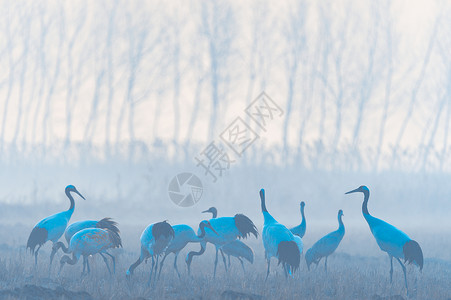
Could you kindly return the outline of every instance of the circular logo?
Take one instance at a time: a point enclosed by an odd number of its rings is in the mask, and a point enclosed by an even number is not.
[[[168,193],[171,200],[177,205],[183,207],[189,207],[194,205],[200,200],[203,193],[203,188],[201,180],[195,175],[191,173],[186,172],[176,175],[170,182],[168,188]]]

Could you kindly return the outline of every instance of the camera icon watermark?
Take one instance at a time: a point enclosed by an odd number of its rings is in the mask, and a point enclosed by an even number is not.
[[[171,180],[168,186],[168,192],[169,196],[173,203],[179,206],[184,207],[190,207],[199,202],[202,196],[203,192],[203,186],[201,180],[197,176],[192,173],[184,172],[177,175]]]

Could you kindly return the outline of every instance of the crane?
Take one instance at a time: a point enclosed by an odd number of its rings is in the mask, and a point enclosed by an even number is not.
[[[254,254],[252,249],[244,243],[238,239],[224,245],[219,249],[228,256],[228,266],[230,269],[230,256],[233,256],[237,258],[240,262],[243,269],[244,274],[245,273],[245,269],[244,264],[242,258],[246,259],[248,261],[252,264],[254,260]]]
[[[340,209],[338,212],[338,220],[339,226],[337,230],[326,235],[319,240],[309,249],[307,251],[305,255],[306,262],[309,270],[312,263],[318,264],[323,257],[325,258],[325,270],[327,273],[327,260],[328,256],[332,254],[336,250],[344,236],[345,232],[345,228],[342,219],[343,215],[343,211]]]
[[[219,249],[224,261],[225,261],[224,253],[228,256],[228,267],[230,268],[231,263],[230,262],[230,256],[236,257],[240,262],[242,266],[244,273],[245,271],[244,264],[242,258],[246,259],[252,264],[254,259],[254,254],[252,249],[244,243],[238,239],[235,240],[220,247]],[[202,212],[203,213],[208,213],[208,212],[212,213],[212,217],[213,219],[217,218],[217,209],[214,207],[210,207],[209,209]],[[227,266],[226,269],[227,271]]]
[[[263,188],[260,190],[261,208],[264,218],[264,225],[262,235],[263,244],[265,249],[265,257],[267,261],[267,270],[266,279],[268,278],[270,270],[270,258],[275,257],[279,259],[278,264],[282,264],[285,272],[285,276],[294,272],[299,268],[300,262],[300,256],[303,250],[303,246],[301,238],[292,234],[292,232],[285,226],[275,220],[267,210],[265,200],[265,192]]]
[[[179,278],[180,278],[180,274],[177,267],[177,259],[180,252],[188,243],[193,243],[202,241],[206,233],[204,228],[208,228],[215,232],[209,221],[202,221],[199,225],[200,234],[196,235],[194,231],[190,226],[183,224],[176,225],[172,226],[175,235],[165,252],[164,256],[160,264],[160,267],[158,277],[160,277],[161,271],[165,260],[167,256],[171,253],[175,253],[174,263],[174,267],[176,271]]]
[[[100,220],[101,221],[93,220],[87,220],[75,222],[68,226],[65,231],[64,235],[68,245],[70,244],[70,241],[74,234],[82,230],[87,228],[91,228],[112,229],[117,228],[117,223],[110,218],[107,217]],[[50,263],[52,263],[54,256],[61,247],[64,253],[70,253],[69,248],[65,246],[63,242],[59,241],[53,245],[50,259]]]
[[[158,260],[159,256],[163,254],[175,236],[174,230],[170,224],[165,221],[152,224],[146,227],[142,234],[140,238],[141,248],[141,252],[139,257],[136,262],[132,264],[129,268],[126,273],[128,279],[133,273],[135,268],[141,264],[145,259],[152,258],[152,263],[150,275],[148,283],[149,285],[151,282],[153,270],[158,268]],[[155,256],[157,260],[155,267]]]
[[[300,210],[302,218],[301,224],[297,226],[290,228],[290,231],[301,238],[305,235],[306,229],[306,221],[304,213],[305,202],[303,201],[301,201],[300,206]]]
[[[392,225],[380,219],[373,217],[369,212],[367,207],[370,194],[368,187],[364,186],[357,187],[358,188],[345,193],[346,194],[361,192],[364,196],[364,200],[362,206],[362,213],[370,228],[370,230],[374,237],[380,249],[388,254],[390,261],[391,268],[390,271],[390,282],[392,282],[393,268],[393,257],[397,260],[401,266],[404,274],[406,291],[408,296],[408,288],[405,263],[413,263],[419,267],[421,272],[423,265],[423,254],[420,245],[414,240],[413,240],[406,234]],[[404,258],[404,263],[400,260]]]
[[[89,274],[90,271],[89,262],[87,257],[91,255],[100,254],[104,261],[110,274],[111,274],[111,270],[108,264],[107,259],[104,255],[105,254],[111,257],[113,262],[113,270],[115,273],[115,260],[114,256],[107,252],[108,249],[117,248],[122,246],[119,229],[115,226],[111,226],[109,229],[89,228],[79,231],[70,239],[69,250],[72,254],[72,259],[67,255],[63,256],[60,261],[60,273],[66,263],[74,266],[82,255],[83,257],[83,268],[82,275],[85,271],[86,266]]]
[[[66,211],[55,214],[43,219],[36,224],[31,232],[27,242],[27,249],[29,248],[31,252],[35,257],[35,265],[37,265],[37,259],[38,253],[42,245],[43,245],[48,241],[52,241],[54,246],[59,239],[63,234],[72,215],[74,211],[75,205],[75,201],[71,194],[72,192],[78,194],[81,198],[85,200],[85,199],[78,191],[73,185],[68,185],[65,189],[65,193],[68,198],[70,202],[70,208]],[[52,259],[49,265],[49,273],[51,267]]]
[[[246,216],[242,214],[237,214],[233,217],[225,217],[215,218],[208,220],[216,231],[217,235],[210,229],[206,229],[206,233],[204,239],[201,243],[201,250],[198,252],[193,251],[189,252],[185,260],[187,264],[189,274],[190,272],[190,267],[193,257],[201,255],[205,252],[206,248],[207,242],[211,243],[215,245],[216,251],[214,270],[214,275],[215,277],[218,259],[218,252],[221,247],[239,238],[246,238],[252,234],[257,238],[258,236],[258,232],[256,227],[252,221]],[[225,258],[223,255],[224,265],[226,265]]]

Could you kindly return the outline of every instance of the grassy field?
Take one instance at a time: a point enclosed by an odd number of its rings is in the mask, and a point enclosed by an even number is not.
[[[41,250],[38,267],[34,268],[32,256],[24,250],[24,246],[13,246],[6,244],[0,245],[0,299],[14,299],[18,298],[33,299],[45,298],[54,299],[295,299],[406,299],[402,270],[395,261],[394,266],[393,285],[389,281],[389,262],[387,256],[374,247],[371,236],[365,235],[361,238],[351,236],[344,239],[343,244],[328,260],[328,272],[325,274],[323,262],[308,271],[303,258],[300,269],[293,278],[286,279],[276,260],[272,261],[270,276],[265,283],[266,264],[263,255],[261,240],[250,239],[247,243],[254,249],[255,257],[254,264],[245,263],[246,269],[244,274],[238,261],[232,257],[232,267],[226,274],[222,261],[219,261],[217,277],[213,279],[214,247],[209,245],[205,254],[193,260],[191,277],[187,275],[184,259],[188,251],[199,248],[197,244],[189,245],[179,256],[178,264],[182,277],[178,278],[173,268],[173,254],[167,258],[160,279],[150,286],[147,285],[151,263],[143,264],[137,268],[131,280],[126,280],[125,271],[138,255],[138,240],[134,240],[139,230],[133,230],[134,234],[123,234],[125,249],[117,249],[113,252],[117,258],[116,273],[110,277],[101,257],[91,257],[91,274],[81,276],[82,266],[81,260],[76,266],[66,266],[58,277],[58,263],[62,253],[58,254],[50,278],[48,272],[48,257],[50,249],[49,244]],[[431,258],[425,255],[425,264],[422,274],[416,267],[408,266],[409,295],[411,299],[451,299],[451,262],[445,259]],[[315,232],[305,239],[306,250],[312,243],[321,233]],[[356,255],[357,249],[371,248],[368,256]],[[437,237],[431,237],[427,244],[440,241]]]

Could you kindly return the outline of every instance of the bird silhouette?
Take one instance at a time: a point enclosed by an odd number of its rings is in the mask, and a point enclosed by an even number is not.
[[[184,247],[189,243],[194,243],[203,241],[205,234],[205,228],[208,228],[215,232],[209,221],[204,221],[199,224],[200,235],[196,235],[194,231],[190,226],[183,224],[176,225],[172,226],[174,231],[175,236],[174,237],[165,251],[164,256],[160,264],[160,267],[158,277],[160,277],[161,271],[165,260],[167,256],[171,253],[175,253],[174,262],[174,268],[176,271],[179,278],[180,278],[180,274],[177,267],[177,259],[179,254]]]
[[[309,270],[312,263],[318,264],[323,257],[325,258],[325,270],[327,273],[327,260],[328,256],[332,254],[336,250],[344,236],[345,232],[345,228],[342,219],[343,215],[343,211],[339,209],[338,214],[338,220],[339,226],[337,230],[326,235],[319,240],[309,249],[307,251],[305,255],[306,262]]]
[[[246,238],[252,234],[257,238],[258,236],[258,232],[256,227],[252,221],[246,216],[242,214],[237,214],[233,217],[225,217],[215,218],[208,220],[216,232],[216,233],[207,227],[204,239],[201,243],[201,249],[197,252],[193,251],[189,252],[185,260],[187,264],[189,273],[193,257],[201,255],[206,251],[207,242],[211,243],[215,245],[216,251],[214,270],[214,276],[216,275],[216,271],[218,259],[218,252],[221,247],[239,238]],[[224,265],[226,266],[225,257],[223,256]]]
[[[278,258],[278,265],[282,264],[286,278],[290,274],[294,273],[299,267],[300,263],[300,256],[303,250],[303,244],[301,238],[295,235],[285,226],[275,220],[267,210],[265,200],[265,192],[263,188],[260,190],[261,208],[264,218],[264,225],[262,235],[263,244],[265,249],[265,257],[267,261],[267,272],[266,279],[268,278],[270,270],[270,261],[272,257]]]
[[[109,229],[114,231],[117,227],[118,224],[110,218],[104,218],[98,221],[96,220],[87,220],[75,222],[68,226],[65,231],[64,235],[68,245],[68,247],[65,246],[63,242],[60,241],[54,244],[53,243],[52,251],[50,259],[50,263],[52,263],[54,256],[61,248],[65,254],[70,253],[69,246],[71,238],[78,232],[84,229],[90,228],[94,228]]]
[[[305,235],[306,229],[306,221],[304,213],[305,202],[303,200],[300,204],[300,210],[302,218],[300,225],[290,228],[290,231],[301,238]]]
[[[408,289],[405,262],[413,263],[419,267],[421,272],[423,265],[423,254],[421,248],[417,242],[413,240],[406,234],[392,225],[380,219],[373,217],[369,212],[367,206],[370,194],[368,187],[364,186],[359,186],[361,187],[345,193],[346,194],[360,192],[364,194],[364,200],[362,206],[362,213],[370,228],[370,230],[374,237],[380,249],[388,254],[390,261],[391,268],[390,271],[390,280],[392,283],[393,269],[393,257],[397,259],[403,270],[406,290],[408,295]],[[404,263],[400,260],[404,258]]]
[[[37,259],[38,253],[42,245],[44,245],[48,241],[52,241],[54,245],[63,234],[72,215],[74,211],[75,206],[75,202],[71,194],[73,192],[79,195],[82,199],[86,200],[78,191],[73,185],[68,185],[65,189],[65,193],[68,198],[70,202],[70,208],[66,211],[55,214],[43,219],[36,224],[31,232],[27,242],[27,249],[29,248],[31,252],[35,257],[35,265],[37,265]],[[49,266],[49,272],[50,272],[52,260],[51,259]]]
[[[86,266],[89,274],[90,271],[89,262],[87,258],[91,255],[100,254],[104,261],[110,274],[111,274],[111,270],[108,264],[107,259],[104,254],[110,256],[113,262],[113,272],[115,272],[115,258],[111,254],[107,252],[108,249],[117,248],[122,246],[119,229],[115,226],[111,226],[109,229],[91,228],[84,229],[74,234],[70,241],[69,250],[72,254],[72,259],[67,255],[63,256],[60,261],[60,273],[66,263],[74,266],[82,255],[83,257],[83,268],[82,275],[85,271]]]
[[[150,258],[152,259],[152,264],[148,284],[150,284],[152,279],[152,274],[155,266],[155,274],[158,267],[158,260],[159,256],[163,254],[175,236],[174,230],[170,224],[165,221],[161,222],[155,223],[146,227],[142,234],[140,238],[141,247],[141,251],[140,256],[135,263],[132,264],[127,271],[126,274],[129,279],[133,273],[135,268],[141,264],[143,260]],[[157,259],[156,266],[155,265],[155,258]]]
[[[243,242],[238,239],[222,246],[219,249],[224,261],[224,253],[228,258],[228,267],[230,268],[231,263],[230,256],[236,257],[240,262],[244,273],[245,271],[244,264],[242,258],[247,260],[252,264],[254,259],[254,254],[252,249]],[[216,207],[210,207],[209,209],[202,212],[203,213],[212,213],[212,219],[216,218],[218,213]],[[227,266],[226,269],[227,271]]]

